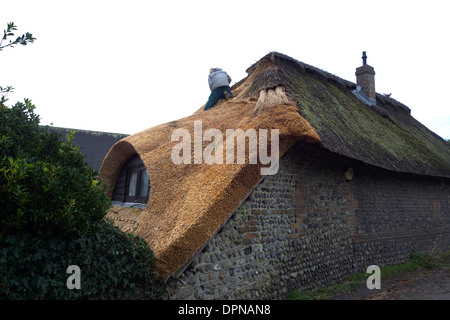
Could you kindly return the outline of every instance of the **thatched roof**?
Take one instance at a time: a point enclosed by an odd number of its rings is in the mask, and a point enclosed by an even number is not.
[[[394,171],[441,177],[450,177],[450,147],[446,141],[431,131],[411,116],[411,110],[403,104],[393,99],[380,94],[376,95],[376,106],[369,107],[360,101],[352,92],[357,86],[353,83],[279,53],[272,53],[267,55],[253,66],[249,68],[247,72],[252,72],[260,64],[272,63],[268,82],[266,74],[262,74],[255,82],[265,83],[265,87],[280,85],[284,87],[289,98],[297,104],[300,113],[314,128],[321,139],[321,145],[331,151],[379,167]]]
[[[146,240],[154,252],[157,259],[157,269],[162,280],[166,280],[192,257],[220,227],[261,180],[260,164],[249,164],[248,160],[243,164],[174,164],[171,158],[172,148],[179,143],[171,141],[172,132],[179,128],[187,129],[193,138],[194,121],[202,120],[203,132],[211,128],[216,128],[225,133],[227,129],[279,129],[279,152],[280,156],[298,141],[313,143],[321,141],[313,129],[299,114],[296,106],[280,97],[268,96],[265,102],[257,96],[245,95],[253,81],[251,76],[233,91],[237,96],[228,102],[223,101],[208,111],[199,110],[191,116],[154,127],[126,138],[115,144],[105,158],[100,173],[111,194],[120,170],[127,160],[135,153],[139,154],[149,173],[151,192],[147,206],[143,214],[139,214],[135,221],[131,221],[129,208],[113,207],[109,215],[122,223],[127,222],[127,228],[132,229]],[[257,103],[269,108],[255,116],[254,110]],[[204,142],[203,149],[211,142]]]
[[[232,87],[235,99],[223,101],[208,111],[200,109],[191,116],[157,126],[125,138],[114,145],[104,159],[100,173],[111,194],[122,167],[133,154],[139,154],[149,173],[151,188],[149,202],[144,210],[114,207],[108,215],[116,219],[119,223],[143,237],[150,245],[157,259],[157,269],[161,279],[166,280],[190,260],[227,220],[262,178],[259,164],[190,164],[174,164],[171,158],[172,149],[178,142],[171,142],[171,133],[178,128],[187,129],[193,138],[194,121],[202,120],[203,131],[214,127],[225,133],[226,129],[279,129],[280,138],[280,157],[297,142],[316,143],[335,153],[391,170],[446,177],[450,177],[449,148],[445,142],[411,117],[409,108],[392,99],[377,95],[377,110],[367,106],[352,94],[355,84],[347,81],[278,53],[270,53],[247,70],[248,76]],[[382,109],[389,114],[388,119],[379,114]],[[203,148],[210,143],[204,141]]]

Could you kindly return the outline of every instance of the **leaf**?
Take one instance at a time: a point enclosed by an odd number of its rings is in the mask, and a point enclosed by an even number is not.
[[[17,214],[18,218],[22,217],[24,214],[23,210],[20,208],[17,210]]]

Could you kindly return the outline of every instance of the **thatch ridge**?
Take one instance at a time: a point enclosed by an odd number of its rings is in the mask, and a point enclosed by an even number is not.
[[[247,69],[247,72],[250,73],[254,71],[256,65],[264,60],[269,60],[274,66],[278,73],[282,73],[279,68],[275,67],[276,63],[280,63],[280,61],[293,63],[299,68],[307,72],[316,74],[316,75],[321,77],[325,81],[333,83],[338,86],[352,90],[356,89],[356,84],[350,81],[346,80],[326,71],[313,66],[295,59],[284,54],[276,52],[271,52],[264,57],[254,65]],[[384,104],[388,104],[393,107],[404,112],[411,113],[411,110],[407,106],[400,102],[394,99],[383,94],[376,93],[377,100]],[[282,79],[279,84],[284,86],[285,82]]]

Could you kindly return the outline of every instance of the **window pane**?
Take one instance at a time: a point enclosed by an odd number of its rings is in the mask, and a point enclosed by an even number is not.
[[[136,169],[132,171],[131,171],[129,180],[128,191],[128,196],[136,196],[137,178],[138,171]]]
[[[148,175],[147,170],[142,170],[140,171],[139,188],[139,197],[147,197],[149,184],[149,179]]]

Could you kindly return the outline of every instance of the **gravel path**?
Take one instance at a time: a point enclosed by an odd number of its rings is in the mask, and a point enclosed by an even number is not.
[[[404,273],[393,277],[387,280],[381,280],[381,289],[368,290],[366,286],[361,287],[349,294],[345,294],[333,297],[332,300],[419,300],[450,300],[450,270],[446,269],[427,271],[421,270]]]

